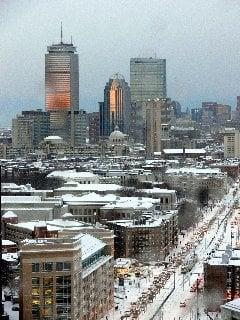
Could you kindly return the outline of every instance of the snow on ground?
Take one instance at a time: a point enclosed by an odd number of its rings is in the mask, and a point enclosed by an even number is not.
[[[148,303],[146,310],[141,312],[137,319],[142,320],[171,320],[195,320],[198,308],[200,320],[209,319],[204,311],[204,305],[202,293],[190,292],[190,288],[203,272],[203,262],[209,253],[217,247],[221,241],[223,245],[231,243],[231,225],[226,223],[229,219],[233,210],[234,200],[238,198],[240,194],[239,192],[233,197],[234,188],[231,188],[228,193],[221,202],[203,212],[203,219],[195,229],[189,230],[187,234],[180,239],[178,248],[174,250],[168,260],[171,261],[170,268],[171,276],[164,286],[156,296],[152,303]],[[116,293],[119,297],[115,299],[115,305],[118,305],[118,310],[114,310],[108,314],[106,319],[111,320],[118,320],[131,309],[131,302],[136,302],[139,296],[151,286],[154,278],[153,274],[160,276],[164,270],[157,270],[153,266],[148,277],[141,279],[131,278],[129,285],[129,281],[121,290],[116,284]],[[177,255],[183,258],[189,255],[190,251],[198,255],[199,261],[190,272],[185,275],[181,274],[181,268],[175,265]],[[186,307],[180,307],[180,302],[186,302]],[[235,239],[240,232],[235,231]],[[174,286],[174,270],[175,272],[175,289]],[[169,294],[171,294],[169,299],[165,300]],[[210,314],[215,319],[215,314]],[[128,319],[134,319],[129,316]]]

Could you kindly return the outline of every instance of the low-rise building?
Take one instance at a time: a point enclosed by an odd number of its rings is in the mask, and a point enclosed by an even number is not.
[[[240,294],[240,250],[236,249],[232,250],[230,246],[225,250],[217,250],[210,259],[207,260],[204,264],[204,291],[205,305],[208,311],[219,311],[221,305],[234,299],[239,298]]]
[[[153,215],[142,215],[132,220],[122,220],[108,221],[107,226],[113,230],[116,237],[115,240],[115,258],[133,258],[143,262],[158,261],[163,261],[173,248],[177,245],[178,239],[178,226],[177,211],[170,211],[167,213],[161,213]]]
[[[229,302],[224,305],[221,306],[221,320],[240,320],[240,299],[238,298],[239,299],[234,299],[234,300]]]

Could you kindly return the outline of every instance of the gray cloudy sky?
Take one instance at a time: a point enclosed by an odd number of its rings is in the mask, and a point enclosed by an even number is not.
[[[77,47],[79,55],[80,83],[80,106],[88,111],[97,110],[97,101],[103,100],[103,89],[106,82],[113,73],[121,72],[129,82],[129,59],[136,56],[147,57],[156,55],[167,60],[167,84],[168,96],[178,101],[185,107],[192,107],[200,105],[201,101],[215,100],[235,106],[236,95],[240,95],[240,0],[46,0],[0,0],[0,35],[1,39],[0,56],[0,126],[9,126],[14,115],[22,110],[39,107],[44,108],[44,57],[47,45],[58,42],[60,37],[60,21],[63,21],[64,41],[68,41],[73,35],[73,42]]]

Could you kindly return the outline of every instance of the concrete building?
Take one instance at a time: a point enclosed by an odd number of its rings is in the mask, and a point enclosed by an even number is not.
[[[146,151],[148,156],[152,156],[155,152],[160,152],[161,150],[161,104],[159,99],[154,99],[149,101],[148,101],[146,105]]]
[[[143,262],[158,261],[163,261],[173,248],[177,245],[178,239],[178,234],[177,211],[170,211],[166,214],[156,213],[156,215],[143,215],[137,216],[132,220],[122,220],[108,221],[107,226],[113,230],[116,237],[115,240],[115,258],[133,258]]]
[[[87,133],[86,130],[87,126],[86,111],[81,109],[79,110],[69,111],[68,114],[68,130],[69,134],[67,139],[66,142],[70,142],[71,147],[77,147],[77,146],[86,144]]]
[[[67,120],[69,111],[79,111],[79,77],[78,54],[76,54],[76,47],[74,47],[72,43],[63,43],[62,36],[62,29],[61,31],[61,42],[47,47],[48,52],[45,56],[45,104],[46,110],[50,112],[50,124],[51,134],[61,136],[63,139],[68,140],[68,129]]]
[[[100,103],[100,110],[101,128],[100,133],[102,137],[109,136],[112,131],[114,131],[115,127],[118,126],[119,130],[126,134],[129,132],[130,120],[130,89],[128,85],[123,76],[117,73],[111,77],[105,87],[104,92],[104,104]]]
[[[113,257],[104,251],[106,246],[101,240],[87,234],[79,234],[71,237],[59,238],[46,238],[31,240],[25,240],[22,244],[20,254],[20,320],[46,319],[97,320],[102,318],[113,306],[114,284]]]
[[[36,148],[41,141],[47,136],[49,135],[50,122],[49,121],[49,113],[45,112],[40,109],[35,110],[27,111],[22,111],[21,115],[17,115],[17,117],[12,119],[12,143],[13,147],[19,149],[30,150]]]
[[[131,102],[141,101],[140,102],[146,101],[149,99],[161,98],[165,98],[167,93],[166,86],[166,59],[146,58],[130,58],[130,78],[131,98]]]
[[[240,131],[234,128],[225,128],[224,135],[224,158],[239,158],[240,156]]]
[[[92,112],[87,114],[88,119],[89,137],[89,143],[91,144],[95,144],[99,142],[100,128],[100,112]]]
[[[204,292],[205,304],[208,311],[219,311],[221,305],[234,299],[239,298],[240,292],[240,250],[236,249],[232,250],[229,246],[224,250],[217,250],[209,260],[204,263]]]

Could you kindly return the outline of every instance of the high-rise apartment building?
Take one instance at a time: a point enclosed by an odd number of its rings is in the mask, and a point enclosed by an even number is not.
[[[49,135],[50,120],[49,119],[49,113],[45,112],[40,109],[36,109],[38,110],[22,111],[21,115],[17,115],[16,118],[12,119],[12,139],[13,147],[19,149],[30,149],[36,147],[45,137]]]
[[[146,147],[147,155],[150,156],[154,154],[154,152],[160,152],[161,150],[161,111],[162,107],[161,102],[159,99],[151,99],[153,100],[149,100],[146,104],[146,124],[145,128],[146,132]]]
[[[47,238],[41,237],[41,234],[47,226],[43,223],[37,226],[41,239],[29,239],[22,243],[20,254],[20,320],[57,320],[61,319],[68,320],[100,320],[113,307],[114,285],[113,258],[106,250],[106,246],[104,242],[88,234],[74,234],[61,238]]]
[[[148,99],[161,98],[165,98],[167,93],[166,86],[166,59],[146,58],[130,58],[130,78],[131,98],[131,102],[138,101],[147,101]]]
[[[128,85],[123,76],[117,73],[111,77],[105,87],[104,92],[104,104],[99,103],[100,109],[100,129],[101,136],[109,136],[111,132],[113,132],[116,126],[118,126],[119,130],[125,133],[129,133],[130,119],[130,89]]]
[[[240,156],[240,131],[234,128],[225,128],[224,137],[224,157],[227,158],[239,158]]]
[[[68,123],[69,141],[72,147],[76,147],[80,145],[86,144],[86,138],[87,134],[86,129],[87,125],[86,120],[87,122],[86,115],[86,111],[81,109],[79,110],[69,111],[68,114]]]
[[[51,133],[54,135],[58,135],[67,141],[67,125],[66,125],[68,113],[70,111],[77,111],[79,108],[79,75],[78,54],[76,54],[76,47],[74,47],[72,43],[63,43],[62,38],[62,31],[61,34],[61,42],[47,47],[48,52],[45,56],[45,104],[46,110],[50,112]]]

